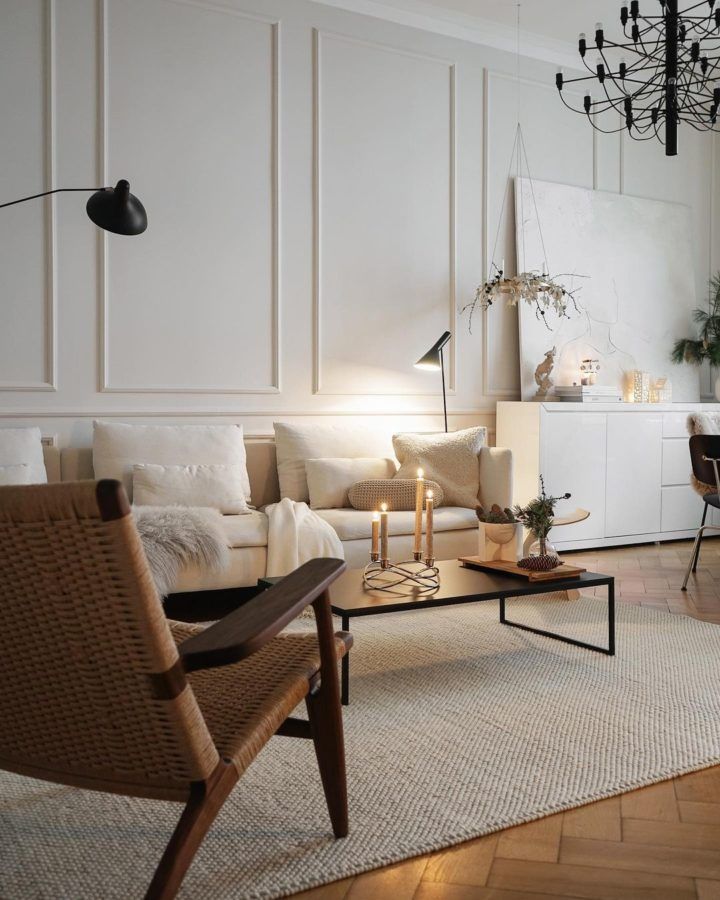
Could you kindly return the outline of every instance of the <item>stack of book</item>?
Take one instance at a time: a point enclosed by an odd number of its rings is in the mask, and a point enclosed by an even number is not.
[[[588,402],[603,403],[622,402],[623,398],[619,389],[611,386],[597,385],[556,385],[554,388],[555,393],[562,401],[571,402]]]

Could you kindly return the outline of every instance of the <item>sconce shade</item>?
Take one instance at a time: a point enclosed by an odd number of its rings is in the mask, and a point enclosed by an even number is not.
[[[86,206],[86,210],[89,217],[97,226],[107,231],[124,235],[139,235],[147,229],[147,214],[142,202],[129,191],[130,186],[128,180],[120,180],[114,188],[103,188],[95,192],[89,199]]]
[[[451,333],[447,330],[436,342],[414,365],[416,368],[428,370],[441,370],[441,352],[443,348],[449,341],[451,337]]]

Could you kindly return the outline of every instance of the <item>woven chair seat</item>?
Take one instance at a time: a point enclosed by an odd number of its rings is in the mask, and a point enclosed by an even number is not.
[[[316,633],[308,634],[281,634],[249,658],[233,665],[191,673],[187,677],[220,756],[233,761],[240,775],[244,772],[262,748],[296,707],[307,696],[309,680],[320,670],[320,653]],[[178,644],[203,630],[202,626],[170,621],[170,630]],[[348,651],[345,642],[336,637],[336,647],[338,660]]]

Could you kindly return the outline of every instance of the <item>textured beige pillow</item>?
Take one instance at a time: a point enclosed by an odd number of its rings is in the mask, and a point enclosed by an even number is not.
[[[486,428],[476,427],[449,433],[427,434],[398,433],[393,438],[395,453],[400,463],[400,467],[395,477],[401,479],[417,478],[417,468],[422,468],[426,478],[437,482],[443,488],[445,505],[474,509],[478,501],[480,475],[479,453],[486,442]]]
[[[32,483],[32,471],[30,465],[26,463],[20,463],[22,464],[0,465],[0,485],[25,485]]]
[[[379,509],[381,503],[387,503],[389,511],[409,511],[415,509],[417,479],[407,479],[394,478],[390,479],[373,479],[358,482],[351,487],[348,493],[350,505],[357,510],[375,511]],[[435,508],[443,504],[444,497],[442,489],[436,482],[425,480],[425,491],[432,490]]]
[[[391,479],[397,468],[394,459],[384,458],[324,458],[305,460],[310,506],[314,509],[328,509],[349,507],[348,490],[359,480],[373,478]]]

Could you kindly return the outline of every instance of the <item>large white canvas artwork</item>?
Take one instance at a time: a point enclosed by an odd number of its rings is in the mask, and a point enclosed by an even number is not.
[[[587,358],[600,360],[597,384],[625,388],[625,373],[635,369],[649,372],[652,378],[668,377],[672,384],[674,401],[698,401],[700,376],[694,367],[674,365],[669,359],[674,339],[694,333],[691,312],[696,303],[690,241],[691,227],[689,208],[682,205],[519,178],[515,190],[518,271],[542,270],[546,260],[549,273],[568,288],[579,288],[576,311],[571,304],[567,320],[547,312],[547,326],[526,303],[519,309],[521,382],[522,400],[532,400],[536,395],[535,370],[554,346],[555,362],[552,377],[556,385],[580,384],[580,360]]]

